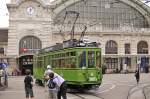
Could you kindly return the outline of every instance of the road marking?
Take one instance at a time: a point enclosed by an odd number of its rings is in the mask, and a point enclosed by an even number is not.
[[[119,85],[119,83],[116,85],[121,86],[131,86],[131,87],[136,85],[134,84],[126,84],[120,83]]]
[[[136,81],[134,84],[134,82],[124,81],[113,81],[113,83],[117,86],[126,86],[124,85],[129,86],[135,86],[136,85]],[[111,83],[110,81],[109,83]]]
[[[107,92],[115,88],[117,86],[115,84],[109,83],[105,83],[102,85],[111,85],[111,87],[102,91],[96,92],[96,94]],[[101,87],[100,85],[99,89]]]

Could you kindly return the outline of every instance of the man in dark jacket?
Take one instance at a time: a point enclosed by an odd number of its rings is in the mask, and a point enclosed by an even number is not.
[[[25,88],[26,98],[28,99],[30,95],[31,98],[34,98],[33,89],[32,90],[33,84],[33,79],[30,74],[31,74],[31,71],[30,70],[26,70],[26,76],[24,80]]]
[[[137,83],[138,85],[140,78],[140,74],[139,69],[135,71],[135,75]]]
[[[61,77],[61,76],[56,73],[51,72],[49,75],[50,79],[53,79],[53,82],[57,84],[56,85],[60,88],[59,89],[57,93],[57,99],[61,99],[61,95],[63,98],[63,99],[67,99],[67,94],[66,96],[67,89],[67,85],[65,79]]]

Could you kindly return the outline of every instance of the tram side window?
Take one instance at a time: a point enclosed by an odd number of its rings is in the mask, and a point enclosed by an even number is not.
[[[76,58],[71,58],[71,63],[70,61],[71,65],[71,68],[76,68]]]
[[[76,52],[70,52],[71,57],[72,56],[76,56]]]
[[[38,67],[42,67],[42,61],[40,61],[36,64],[38,64]]]
[[[43,63],[43,61],[42,57],[39,57],[38,61],[39,60],[38,62],[37,60],[37,67],[42,67]]]
[[[58,66],[58,61],[56,60],[52,60],[52,66],[53,68],[57,68]]]
[[[51,65],[52,65],[52,56],[50,56],[52,55],[48,56],[48,64]]]
[[[65,67],[66,66],[65,63],[65,59],[61,59],[61,64],[60,65],[61,67]]]
[[[79,56],[79,67],[82,67],[80,68],[85,67],[86,67],[86,51],[84,51],[80,53]]]
[[[71,63],[70,65],[71,62],[70,59],[65,59],[65,66],[66,68],[70,68],[71,67]]]
[[[63,52],[61,57],[65,57],[65,52],[64,54]]]
[[[66,65],[64,66],[67,68],[76,68],[76,59],[74,58],[67,58],[65,61]]]
[[[37,58],[34,57],[33,60],[33,66],[36,66],[37,68]]]
[[[97,52],[96,53],[96,65],[97,67],[101,67],[101,55],[99,51]]]
[[[88,68],[91,68],[95,66],[95,62],[94,59],[95,61],[95,56],[94,51],[88,51]]]
[[[70,56],[70,53],[68,51],[66,54],[66,57]]]
[[[50,57],[46,56],[44,58],[45,62],[44,60],[44,65],[45,67],[49,64],[48,60],[49,62],[49,58]]]

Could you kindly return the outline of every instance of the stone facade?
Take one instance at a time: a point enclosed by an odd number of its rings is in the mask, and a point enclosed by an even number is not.
[[[7,5],[10,14],[9,23],[8,41],[7,52],[7,56],[12,60],[10,64],[13,67],[18,67],[19,64],[18,64],[16,60],[20,57],[19,52],[19,45],[20,41],[23,37],[30,36],[34,36],[38,38],[42,43],[42,48],[49,46],[55,43],[61,42],[63,40],[59,33],[53,33],[55,27],[53,25],[53,19],[54,21],[56,15],[62,11],[65,7],[69,6],[74,3],[79,1],[81,0],[63,0],[63,3],[61,0],[57,0],[52,3],[49,3],[48,0],[12,0],[10,4]],[[103,58],[102,63],[104,62],[104,58],[107,57],[114,57],[118,58],[127,57],[131,58],[131,65],[130,70],[135,70],[136,66],[137,50],[137,46],[138,42],[142,41],[146,41],[147,42],[149,47],[150,47],[150,29],[146,30],[146,29],[135,31],[137,30],[131,29],[133,30],[127,29],[125,30],[121,29],[120,31],[116,30],[117,31],[108,31],[110,32],[104,31],[100,31],[95,33],[89,32],[87,34],[88,39],[92,41],[96,41],[100,43],[101,43],[102,52],[102,56]],[[150,25],[150,17],[148,16],[150,13],[148,15],[149,8],[146,9],[148,10],[144,10],[145,6],[145,5],[140,6],[140,2],[138,2],[134,0],[120,0],[130,5],[144,15]],[[118,46],[118,54],[116,55],[106,55],[105,52],[105,47],[108,40],[112,40],[116,42]],[[130,43],[131,45],[131,52],[129,55],[125,55],[125,49],[124,44],[126,43]],[[148,54],[146,54],[146,57],[149,57],[150,53],[150,48],[148,48]],[[120,58],[118,61],[118,68],[120,68]],[[79,34],[75,34],[76,38],[79,38]],[[70,37],[66,35],[66,39]]]
[[[30,0],[25,2],[20,0],[20,4],[19,2],[18,4],[16,0],[16,4],[12,4],[13,8],[12,6],[11,8],[11,3],[8,8],[10,13],[10,17],[9,22],[10,22],[9,26],[8,41],[8,50],[7,54],[8,56],[10,55],[19,56],[18,50],[19,42],[22,38],[26,36],[31,35],[38,37],[42,42],[42,47],[45,47],[49,44],[47,43],[51,43],[52,37],[50,33],[51,32],[50,27],[51,29],[51,24],[50,13],[48,7],[44,7],[40,2],[36,1],[37,2]],[[35,10],[33,14],[31,15],[29,15],[27,11],[27,6],[28,8],[29,4],[33,6]]]

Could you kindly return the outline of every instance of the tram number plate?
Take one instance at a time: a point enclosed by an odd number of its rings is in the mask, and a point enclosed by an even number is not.
[[[89,81],[96,81],[96,77],[89,77]]]

